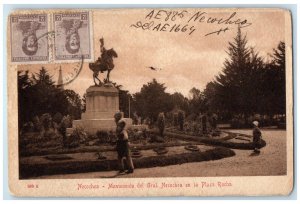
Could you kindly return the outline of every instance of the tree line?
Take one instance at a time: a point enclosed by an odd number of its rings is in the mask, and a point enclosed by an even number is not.
[[[247,37],[241,33],[240,27],[233,41],[228,43],[227,52],[228,56],[224,62],[222,72],[215,77],[215,79],[207,84],[204,91],[194,87],[190,90],[188,98],[177,92],[172,94],[167,93],[164,83],[158,83],[156,79],[144,85],[138,93],[132,95],[133,99],[133,110],[143,117],[150,117],[154,122],[160,112],[168,112],[176,109],[180,109],[193,118],[193,115],[204,114],[217,114],[220,120],[227,122],[236,117],[247,122],[250,117],[258,114],[272,118],[277,115],[285,117],[286,104],[285,75],[285,42],[279,42],[277,47],[273,49],[273,53],[268,56],[268,61],[261,56],[253,47],[248,46],[247,41]]]
[[[66,91],[59,86],[55,85],[55,83],[50,75],[43,66],[38,73],[29,74],[29,71],[18,71],[18,115],[19,127],[22,127],[24,123],[32,121],[34,117],[38,116],[39,117],[44,114],[47,113],[53,116],[57,113],[64,115],[70,115],[74,119],[78,119],[81,117],[82,107],[82,101],[79,95],[75,91],[66,89]]]
[[[191,88],[187,97],[181,93],[177,92],[171,94],[166,91],[166,87],[164,83],[160,83],[155,79],[143,85],[140,91],[132,95],[120,85],[114,84],[119,90],[120,110],[124,112],[125,117],[133,116],[135,113],[144,119],[147,118],[155,122],[160,112],[167,113],[176,110],[183,110],[186,116],[195,117],[200,114],[217,114],[220,120],[225,121],[229,121],[236,117],[246,120],[250,116],[257,114],[266,115],[270,117],[277,115],[285,116],[286,101],[285,82],[285,42],[279,42],[277,47],[273,49],[273,53],[269,55],[269,60],[264,59],[255,48],[248,46],[246,36],[242,34],[239,27],[237,34],[233,40],[228,43],[227,52],[228,56],[224,61],[222,72],[216,76],[214,80],[206,84],[205,89],[201,90],[196,87]],[[61,88],[56,86],[52,78],[43,66],[38,72],[30,75],[28,71],[18,72],[19,126],[30,120],[34,117],[47,113],[53,115],[59,112],[63,115],[70,115],[75,119],[79,119],[83,111],[85,111],[85,94],[82,99],[75,91]]]
[[[285,88],[285,42],[279,42],[277,48],[274,48],[269,61],[265,62],[264,60],[254,48],[247,46],[247,41],[246,36],[243,36],[239,27],[236,37],[229,44],[227,50],[228,56],[225,60],[222,72],[213,81],[208,83],[204,91],[207,109],[217,113],[222,116],[229,119],[236,115],[239,115],[245,119],[251,115],[258,114],[273,116],[278,114],[285,115],[285,110],[286,106],[285,101],[286,97]]]

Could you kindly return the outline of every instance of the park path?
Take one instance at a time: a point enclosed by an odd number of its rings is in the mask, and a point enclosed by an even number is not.
[[[135,170],[134,174],[122,175],[117,177],[125,178],[156,177],[190,177],[188,176],[199,177],[224,176],[253,176],[276,175],[282,175],[286,174],[286,131],[280,130],[270,130],[266,129],[262,130],[263,138],[268,145],[261,150],[261,154],[257,156],[253,156],[251,150],[233,150],[236,152],[236,156],[222,159],[220,160],[209,161],[194,163],[187,163],[179,165],[173,165],[169,166],[140,169]],[[115,176],[117,172],[115,171],[111,171],[107,172],[94,172],[71,174],[60,175],[42,176],[37,178],[57,179],[64,178],[110,178]],[[237,132],[251,135],[251,130],[232,130],[232,132]]]

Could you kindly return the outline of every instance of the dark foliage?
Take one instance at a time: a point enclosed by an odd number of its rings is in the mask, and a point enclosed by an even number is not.
[[[150,119],[150,123],[153,124],[156,120],[160,112],[167,112],[171,111],[173,107],[172,103],[169,99],[171,95],[165,92],[166,87],[155,79],[152,80],[152,81],[144,85],[141,89],[141,91],[133,95],[133,105],[138,115],[140,115],[144,118],[149,117]]]
[[[184,117],[184,112],[183,111],[179,111],[178,114],[178,121],[180,130],[183,131],[184,119],[185,115]]]
[[[248,117],[258,113],[260,114],[272,116],[280,114],[285,115],[285,43],[281,42],[275,50],[272,56],[271,54],[272,60],[268,62],[264,62],[262,57],[252,48],[247,46],[247,37],[242,35],[240,28],[239,27],[237,35],[232,42],[229,42],[228,51],[228,59],[225,60],[222,73],[217,76],[214,81],[208,83],[204,92],[205,97],[207,100],[207,104],[210,110],[216,113],[224,120],[229,120],[235,117],[243,118],[246,125]]]
[[[69,115],[73,117],[73,119],[79,119],[81,115],[81,100],[79,95],[72,90],[64,90],[54,85],[52,78],[43,66],[38,73],[34,74],[30,77],[28,71],[22,72],[18,72],[18,95],[19,127],[22,127],[24,123],[29,121],[33,121],[35,116],[39,116],[39,117],[45,113],[49,113],[51,117],[55,115],[55,122],[62,119],[61,115]]]

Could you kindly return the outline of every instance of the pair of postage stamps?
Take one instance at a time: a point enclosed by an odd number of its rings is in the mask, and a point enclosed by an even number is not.
[[[90,15],[86,10],[82,12],[43,14],[22,14],[10,16],[11,32],[11,61],[15,63],[34,62],[39,63],[43,62],[62,61],[68,61],[77,60],[82,58],[86,60],[92,59],[92,41],[90,33],[91,26]]]

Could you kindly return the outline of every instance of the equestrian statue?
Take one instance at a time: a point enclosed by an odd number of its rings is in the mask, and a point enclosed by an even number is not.
[[[107,84],[111,83],[110,82],[109,77],[110,73],[114,68],[113,58],[117,58],[118,56],[114,49],[112,48],[108,50],[104,47],[104,40],[102,37],[100,40],[100,47],[101,57],[97,57],[99,58],[93,63],[89,63],[89,67],[93,72],[93,79],[96,86],[102,86],[103,84],[99,78],[98,79],[99,73],[99,72],[103,73],[103,72],[107,71],[107,76],[105,80],[104,78],[104,83]],[[96,81],[97,79],[98,83]]]

